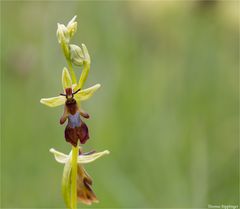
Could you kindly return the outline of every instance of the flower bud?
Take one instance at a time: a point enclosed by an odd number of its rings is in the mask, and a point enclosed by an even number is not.
[[[56,34],[58,39],[59,44],[60,43],[64,43],[62,42],[66,43],[69,43],[70,39],[70,35],[68,29],[64,26],[66,25],[60,24],[59,23],[57,24],[58,26]]]
[[[70,38],[73,37],[73,36],[77,30],[77,22],[75,20],[77,16],[76,15],[71,19],[73,20],[70,20],[67,26],[67,28]]]
[[[82,66],[83,64],[84,57],[82,49],[79,46],[72,44],[68,47],[70,47],[70,57],[72,62],[77,66]]]

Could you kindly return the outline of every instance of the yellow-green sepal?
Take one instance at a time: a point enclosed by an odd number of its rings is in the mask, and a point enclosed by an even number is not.
[[[108,150],[104,150],[106,151],[98,152],[88,155],[79,155],[78,158],[77,162],[80,164],[86,164],[92,162],[101,157],[110,153]]]
[[[110,153],[108,150],[106,150],[101,152],[97,152],[90,154],[85,155],[83,154],[78,156],[77,163],[82,164],[86,164],[94,161],[101,157]],[[67,163],[69,159],[71,159],[71,151],[69,155],[67,155],[52,148],[51,147],[50,152],[54,154],[55,159],[58,163],[65,164]]]
[[[72,88],[72,80],[68,70],[66,67],[64,67],[62,73],[62,85],[64,92],[66,88]]]
[[[55,148],[51,148],[49,151],[54,154],[54,157],[57,162],[64,164],[68,161],[69,158],[70,160],[70,155],[67,155],[54,149]]]
[[[65,102],[66,98],[63,96],[59,96],[55,97],[47,98],[43,98],[40,100],[40,104],[41,103],[50,107],[55,107],[65,104]]]
[[[91,87],[80,91],[74,95],[74,97],[76,100],[76,101],[80,102],[78,101],[83,101],[88,99],[93,95],[95,91],[101,87],[101,85],[99,84],[97,84]]]

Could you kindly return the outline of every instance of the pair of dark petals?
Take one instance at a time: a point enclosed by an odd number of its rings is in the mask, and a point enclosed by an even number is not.
[[[73,128],[68,125],[66,126],[65,131],[65,137],[66,141],[70,143],[74,146],[76,147],[79,139],[81,144],[85,144],[86,142],[89,138],[89,134],[87,125],[86,125],[83,121],[79,127],[77,127]]]

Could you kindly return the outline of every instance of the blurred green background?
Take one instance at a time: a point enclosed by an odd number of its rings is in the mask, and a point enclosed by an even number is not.
[[[239,45],[239,3],[235,1],[183,1],[179,2],[155,1],[125,1],[119,2],[108,1],[74,2],[54,1],[24,2],[6,1],[1,3],[1,208],[61,208],[65,207],[61,194],[61,181],[63,166],[55,162],[49,148],[54,148],[67,154],[71,147],[65,141],[63,135],[64,127],[58,124],[64,107],[49,108],[39,103],[40,98],[54,96],[62,92],[61,81],[62,70],[66,63],[56,38],[56,26],[57,22],[66,24],[74,15],[78,15],[78,30],[72,42],[78,44],[83,43],[87,45],[92,61],[89,77],[85,87],[101,82],[102,87],[91,99],[81,105],[91,115],[91,119],[87,121],[90,131],[91,140],[84,147],[85,151],[94,149],[100,151],[106,149],[110,150],[112,154],[85,166],[87,170],[94,180],[94,189],[101,203],[90,206],[96,208],[141,208],[145,207],[158,208],[206,208],[210,204],[215,205],[228,204],[239,205],[239,125],[238,121],[239,111],[238,89]],[[79,76],[80,69],[75,68]],[[78,207],[86,207],[80,203]]]

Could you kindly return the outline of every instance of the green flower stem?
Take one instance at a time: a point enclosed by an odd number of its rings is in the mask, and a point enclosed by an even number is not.
[[[75,73],[73,69],[72,63],[70,57],[69,47],[68,44],[67,44],[63,41],[62,40],[61,46],[65,57],[68,65],[68,69],[72,79],[73,84],[76,84],[77,82]]]
[[[70,59],[66,57],[66,58],[68,65],[69,72],[71,76],[72,80],[72,83],[75,84],[77,83],[75,72],[74,72],[71,60]]]
[[[72,164],[71,181],[71,209],[76,209],[77,207],[77,161],[79,150],[79,146],[77,145],[76,147],[72,146],[72,159],[71,164]]]
[[[86,61],[84,61],[83,64],[83,68],[79,81],[78,86],[78,90],[80,87],[81,89],[84,84],[88,76],[89,71],[90,67],[90,63]]]
[[[76,147],[72,146],[72,150],[71,167],[71,190],[70,203],[71,209],[76,209],[77,207],[77,162],[79,152],[79,148],[78,143]],[[63,52],[65,56],[68,66],[68,68],[72,81],[73,84],[77,84],[76,77],[72,64],[70,57],[70,54],[68,45],[64,42],[62,42],[61,47],[62,45]],[[78,85],[78,89],[83,87],[84,84],[88,76],[89,71],[90,67],[90,62],[84,61],[83,64],[83,68],[79,81]]]
[[[77,161],[79,150],[79,148],[78,143],[76,147],[72,146],[72,151],[71,168],[71,194],[70,201],[71,209],[76,209],[77,207]],[[68,53],[67,53],[64,47],[64,44],[62,44],[62,46],[64,53],[68,66],[69,71],[73,84],[77,84],[76,77],[72,64],[72,63],[70,59],[70,55],[68,50]]]
[[[66,59],[69,59],[70,55],[68,44],[65,43],[64,40],[62,40],[61,45],[64,55]]]

